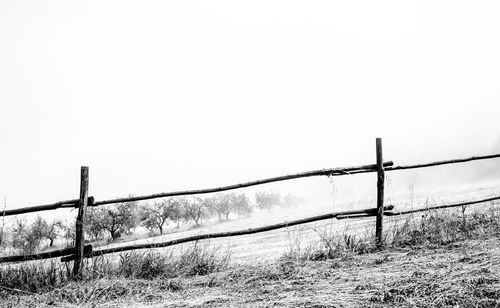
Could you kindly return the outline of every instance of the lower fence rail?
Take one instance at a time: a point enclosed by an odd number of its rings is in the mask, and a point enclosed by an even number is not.
[[[75,247],[65,249],[35,254],[21,255],[12,256],[0,257],[0,263],[11,262],[18,262],[34,260],[38,260],[47,259],[66,256],[73,255],[75,254]],[[84,254],[87,255],[91,253],[93,248],[91,244],[84,246]]]
[[[94,250],[92,245],[85,245],[84,250],[84,257],[88,258],[127,251],[141,249],[161,248],[195,241],[218,238],[246,235],[270,231],[283,228],[324,220],[336,218],[337,219],[354,219],[359,218],[372,217],[377,215],[377,208],[371,208],[369,209],[346,211],[325,214],[281,223],[255,228],[251,228],[243,230],[203,234],[157,243],[149,243],[123,246],[106,249]],[[35,254],[0,257],[0,263],[13,262],[20,262],[34,260],[39,260],[60,257],[62,262],[67,262],[75,260],[75,248],[67,248],[65,249]],[[500,200],[500,196],[496,196],[477,200],[457,203],[395,212],[393,205],[384,206],[384,216],[395,216],[427,211],[432,210],[443,209],[485,203]]]
[[[157,243],[151,243],[123,246],[93,251],[84,257],[88,257],[86,258],[133,250],[143,249],[160,248],[196,241],[210,239],[237,236],[246,235],[270,231],[278,229],[290,227],[296,225],[304,224],[322,220],[331,219],[341,216],[352,215],[356,215],[375,216],[377,213],[377,208],[372,208],[370,209],[347,211],[326,214],[300,219],[261,227],[235,231],[203,234]],[[73,256],[68,256],[60,260],[64,262],[73,260]],[[385,210],[391,210],[393,206],[388,206]]]

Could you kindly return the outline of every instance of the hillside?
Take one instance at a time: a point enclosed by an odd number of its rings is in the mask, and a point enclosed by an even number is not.
[[[52,262],[0,268],[2,307],[218,307],[454,307],[500,307],[500,206],[492,204],[467,212],[465,217],[457,210],[424,212],[422,216],[408,216],[402,223],[388,230],[385,247],[381,249],[373,248],[372,235],[366,237],[334,233],[325,234],[315,245],[301,245],[300,234],[280,258],[257,262],[254,258],[245,263],[232,261],[230,251],[213,249],[211,245],[194,244],[178,255],[160,253],[155,251],[124,253],[115,258],[98,258],[88,263],[84,281],[73,282],[60,262]]]
[[[375,222],[374,218],[363,218],[365,219],[339,220],[326,220],[299,226],[246,236],[211,240],[212,245],[231,250],[232,262],[242,263],[267,261],[278,258],[292,245],[299,241],[301,245],[306,246],[318,242],[325,233],[347,233],[365,236],[373,231]],[[308,203],[298,207],[284,209],[276,208],[271,211],[256,211],[252,217],[236,219],[221,222],[213,221],[204,222],[201,227],[175,229],[173,225],[169,226],[165,235],[150,237],[145,233],[126,236],[118,242],[104,245],[97,249],[103,249],[133,244],[157,243],[207,233],[233,231],[259,227],[307,217],[329,213],[332,211],[332,205],[327,201],[316,203]],[[499,182],[483,183],[477,185],[445,190],[426,191],[414,196],[412,201],[407,195],[390,195],[387,204],[394,204],[397,210],[402,210],[460,202],[466,200],[476,200],[500,195]],[[334,211],[354,210],[372,208],[375,202],[372,198],[364,200],[343,200],[335,204]],[[385,217],[386,226],[393,226],[399,223],[402,217]],[[161,252],[179,252],[179,246],[158,250]],[[181,249],[190,245],[181,245]]]
[[[232,267],[222,272],[201,276],[167,279],[103,279],[68,285],[41,295],[32,296],[21,293],[4,298],[2,307],[139,307],[298,307],[498,307],[500,303],[500,237],[462,241],[432,248],[403,248],[362,255],[318,261],[297,262],[293,261]]]

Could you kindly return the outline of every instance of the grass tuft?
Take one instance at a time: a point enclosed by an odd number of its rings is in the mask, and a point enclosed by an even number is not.
[[[110,256],[105,256],[85,260],[84,281],[97,280],[106,280],[119,278],[149,280],[204,275],[223,270],[228,267],[230,259],[230,250],[224,251],[217,247],[211,248],[207,242],[202,245],[195,243],[175,257],[172,252],[165,254],[151,250],[145,252],[137,251],[119,254],[117,259]],[[67,286],[73,283],[71,277],[71,263],[61,264],[58,259],[43,262],[37,261],[27,263],[15,264],[0,268],[0,297],[24,292],[35,293],[42,293]],[[183,288],[178,284],[172,283],[166,288],[172,290],[179,290]],[[119,296],[122,291],[114,289],[108,294],[115,294]],[[63,299],[67,300],[68,295],[60,294]]]
[[[466,209],[458,210],[429,210],[420,215],[408,215],[402,219],[394,218],[394,225],[385,231],[384,248],[426,248],[443,246],[468,239],[475,239],[500,233],[500,207],[492,205],[483,210],[475,210],[468,214]],[[304,248],[301,244],[301,233],[299,233],[291,243],[289,250],[282,255],[281,261],[286,262],[293,260],[300,262],[309,261],[322,261],[330,259],[339,259],[346,260],[353,256],[375,252],[381,249],[376,247],[373,234],[351,234],[348,229],[341,232],[335,232],[331,230],[316,231],[320,238],[319,242],[314,245],[310,245]],[[387,260],[379,260],[380,264]],[[388,224],[388,217],[386,218]]]
[[[468,215],[465,209],[459,210],[429,210],[420,215],[409,215],[402,224],[394,226],[387,244],[392,247],[442,246],[467,239],[475,239],[500,232],[500,207],[492,205],[483,210],[475,210]]]
[[[130,303],[158,303],[183,298],[179,305],[219,306],[227,303],[229,297],[244,307],[250,297],[258,304],[289,306],[310,306],[318,300],[318,306],[339,300],[339,306],[354,307],[368,306],[373,307],[500,307],[500,288],[498,239],[500,234],[500,208],[493,206],[475,211],[469,209],[455,210],[427,211],[422,214],[390,218],[386,218],[385,245],[381,248],[374,247],[373,234],[351,233],[347,229],[341,232],[317,231],[320,239],[317,243],[303,247],[301,233],[290,239],[290,248],[276,263],[246,264],[229,267],[231,253],[205,244],[196,243],[180,251],[161,252],[157,250],[136,251],[85,260],[84,281],[77,282],[71,281],[71,264],[61,264],[56,260],[43,262],[36,261],[0,267],[0,299],[14,307],[21,297],[25,306],[61,305],[94,306],[103,303],[117,304],[124,299]],[[215,295],[195,303],[190,300],[210,293]],[[283,291],[287,296],[280,297]]]

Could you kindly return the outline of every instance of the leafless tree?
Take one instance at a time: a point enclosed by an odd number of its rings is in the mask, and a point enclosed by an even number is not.
[[[207,210],[206,203],[200,198],[194,197],[196,198],[181,198],[179,199],[184,209],[184,217],[186,221],[193,220],[196,226],[200,226],[202,218],[207,215]]]
[[[264,192],[260,191],[255,194],[256,204],[257,202],[257,207],[261,209],[266,209],[270,210],[271,208],[280,204],[281,195],[279,193],[275,192]]]
[[[166,199],[142,206],[140,212],[140,218],[143,225],[150,230],[157,229],[159,230],[160,234],[163,234],[163,230],[164,226],[168,223],[168,220],[174,220],[178,219],[178,208],[181,206],[178,200],[174,198]]]
[[[91,226],[90,230],[96,234],[100,230],[109,233],[113,241],[119,238],[124,233],[129,233],[136,225],[136,218],[137,202],[126,202],[115,205],[103,207],[89,208],[88,210],[89,214],[87,218],[87,223]]]

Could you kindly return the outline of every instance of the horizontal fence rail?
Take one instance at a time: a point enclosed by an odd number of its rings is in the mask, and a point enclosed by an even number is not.
[[[369,209],[338,212],[325,214],[286,222],[255,228],[251,228],[243,230],[214,233],[210,233],[192,236],[158,243],[149,243],[123,246],[99,250],[94,250],[86,257],[92,257],[101,256],[107,254],[116,253],[133,250],[153,248],[161,248],[196,241],[210,239],[229,237],[246,235],[260,233],[293,226],[303,224],[329,219],[335,218],[339,216],[354,215],[358,215],[375,216],[377,212],[377,208],[373,208]],[[71,261],[72,257],[70,256],[63,259],[62,261]],[[388,211],[393,209],[393,206],[388,206],[384,209]]]
[[[393,171],[422,168],[496,158],[500,158],[500,154],[487,155],[458,159],[439,161],[421,164],[395,166],[392,161],[382,162],[382,146],[381,139],[377,137],[377,164],[372,164],[349,167],[323,169],[275,177],[225,186],[203,189],[168,192],[146,195],[95,201],[93,197],[87,197],[88,183],[88,166],[81,169],[87,168],[87,178],[86,185],[81,186],[81,194],[80,198],[48,204],[0,211],[0,217],[64,208],[79,208],[79,212],[84,213],[87,206],[95,206],[179,196],[207,194],[232,190],[275,182],[317,176],[340,176],[376,172],[378,176],[377,208],[330,213],[266,226],[235,231],[202,234],[158,243],[150,243],[130,245],[98,250],[93,250],[92,245],[85,245],[82,252],[81,244],[84,240],[84,232],[77,233],[78,238],[76,242],[79,249],[70,248],[35,254],[0,257],[0,262],[15,262],[63,257],[60,261],[71,261],[77,259],[74,263],[74,273],[75,279],[79,279],[82,265],[82,257],[88,258],[138,249],[161,248],[195,241],[236,236],[246,235],[270,231],[332,218],[340,219],[359,218],[377,216],[377,234],[376,239],[378,244],[382,245],[382,216],[395,216],[437,209],[443,209],[482,203],[500,200],[500,196],[492,197],[484,199],[402,211],[393,212],[394,205],[384,206],[384,179],[386,171]],[[85,225],[83,213],[78,222],[77,230]],[[83,170],[81,175],[83,180]]]
[[[67,256],[75,254],[75,247],[69,248],[47,252],[34,254],[0,257],[0,263],[11,262],[17,262],[34,260],[38,260],[54,258]],[[84,245],[84,254],[87,255],[92,252],[92,245]]]
[[[396,171],[401,170],[416,169],[432,167],[443,165],[455,164],[468,162],[480,160],[485,160],[497,158],[500,158],[500,154],[491,154],[493,155],[475,156],[466,158],[438,161],[420,164],[405,165],[397,166],[388,166],[384,168],[384,171]],[[331,176],[343,175],[347,174],[352,175],[365,173],[374,172],[373,170],[355,170],[357,171],[347,172],[340,174],[333,175]]]
[[[352,172],[376,172],[376,164],[349,167],[345,167],[325,169],[311,171],[288,175],[275,177],[259,180],[231,185],[214,188],[180,191],[160,193],[156,194],[121,198],[99,201],[95,201],[93,197],[89,197],[89,206],[95,206],[125,202],[140,201],[168,197],[204,194],[219,192],[260,185],[269,183],[295,179],[316,176],[335,176],[348,175]],[[0,211],[0,216],[18,215],[33,212],[48,210],[53,210],[61,208],[73,208],[78,206],[79,199],[63,201],[51,204],[28,207],[21,208],[3,211]],[[392,161],[384,162],[384,166],[388,167],[394,164]]]
[[[441,165],[454,164],[474,161],[481,160],[491,159],[496,158],[500,158],[500,154],[492,154],[494,155],[476,156],[470,157],[468,158],[448,160],[439,161],[421,164],[408,165],[400,166],[394,166],[386,168],[385,167],[385,171],[391,171],[402,170],[422,168],[432,167]]]
[[[17,215],[34,212],[42,211],[60,209],[58,208],[74,207],[78,203],[78,199],[72,199],[74,200],[70,200],[62,201],[50,204],[33,206],[29,207],[20,208],[7,210],[0,212],[0,216],[6,216]]]
[[[35,206],[21,208],[2,211],[0,212],[0,216],[8,216],[24,214],[29,213],[42,211],[53,210],[63,208],[73,208],[78,205],[79,199],[70,200],[62,201],[51,204]],[[89,204],[93,204],[94,197],[89,197]]]
[[[93,250],[91,245],[85,245],[84,252],[86,258],[122,252],[131,250],[153,248],[161,248],[196,241],[208,239],[238,236],[265,232],[307,223],[335,218],[340,220],[341,219],[364,218],[376,216],[377,208],[370,209],[338,212],[325,214],[297,220],[256,228],[252,228],[243,230],[215,233],[204,234],[157,243],[152,243],[124,246],[107,249],[98,250]],[[66,262],[74,260],[74,256],[75,248],[66,248],[68,249],[56,250],[38,254],[10,256],[0,258],[0,263],[9,262],[15,262],[63,257],[61,261]],[[394,212],[394,205],[384,206],[384,216],[396,216],[438,209],[443,209],[471,205],[500,200],[500,196],[496,196],[483,199],[423,208]]]
[[[435,206],[409,210],[396,212],[391,212],[383,213],[387,216],[392,216],[401,215],[420,212],[429,211],[427,210],[443,209],[471,205],[484,203],[493,201],[500,200],[500,196],[494,196],[496,197],[492,197],[484,199],[472,201],[468,201],[464,202],[445,205]]]
[[[353,167],[336,168],[324,169],[294,174],[276,177],[260,180],[237,184],[213,188],[204,189],[169,192],[147,195],[96,201],[93,197],[89,197],[89,206],[95,206],[125,202],[138,201],[168,197],[203,194],[226,191],[269,183],[301,178],[316,176],[338,176],[351,175],[376,172],[376,164]],[[424,168],[442,165],[461,163],[473,161],[500,158],[500,154],[492,154],[494,155],[476,156],[467,158],[439,161],[420,164],[394,166],[394,162],[390,161],[384,163],[384,171],[391,171]],[[0,216],[9,216],[41,211],[52,210],[63,208],[74,208],[78,206],[78,199],[73,199],[45,205],[41,205],[8,210],[0,211]]]
[[[351,167],[324,169],[288,175],[270,178],[232,185],[205,189],[170,192],[139,196],[120,198],[100,201],[96,201],[93,205],[95,206],[109,204],[137,201],[160,198],[177,196],[192,195],[205,194],[226,191],[265,184],[275,182],[317,176],[336,176],[347,175],[351,172],[356,172],[360,171],[367,172],[376,172],[376,167],[375,163],[370,165],[366,165]],[[384,162],[384,166],[388,167],[393,165],[392,161]]]
[[[93,202],[93,206],[126,202],[137,201],[160,198],[178,196],[204,194],[226,191],[269,183],[301,178],[316,176],[337,176],[352,175],[364,173],[370,173],[377,172],[376,164],[368,165],[353,167],[335,168],[318,170],[277,177],[260,180],[244,183],[214,188],[171,192],[140,196],[122,198],[98,201]],[[492,154],[494,155],[474,156],[466,158],[440,161],[431,162],[422,164],[395,166],[392,161],[383,162],[384,171],[392,171],[412,169],[432,167],[442,165],[453,164],[497,158],[500,158],[500,154]]]
[[[330,213],[276,224],[267,226],[236,231],[204,234],[158,243],[152,243],[124,246],[100,250],[93,250],[92,245],[86,245],[84,249],[84,256],[91,257],[137,249],[155,248],[159,248],[176,245],[189,242],[208,239],[246,235],[264,232],[313,222],[323,220],[348,216],[364,215],[361,217],[368,217],[376,215],[377,208],[360,210],[346,211],[335,213]],[[17,262],[22,261],[46,259],[58,257],[66,257],[61,260],[65,262],[74,260],[75,247],[65,249],[30,255],[23,255],[0,257],[0,263],[7,262]],[[394,207],[392,205],[385,207],[386,212],[392,210]]]

